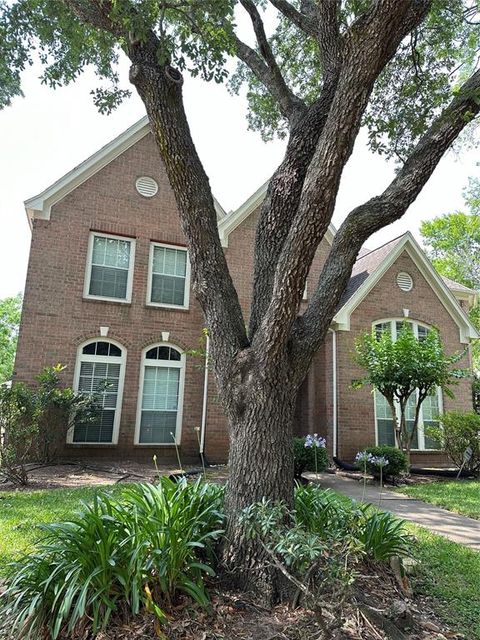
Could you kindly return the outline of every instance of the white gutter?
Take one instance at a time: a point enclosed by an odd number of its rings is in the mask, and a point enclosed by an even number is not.
[[[208,385],[208,375],[209,373],[208,368],[209,358],[210,342],[209,337],[207,334],[206,341],[205,365],[204,382],[203,398],[202,413],[201,427],[200,442],[200,454],[202,457],[204,453],[205,437],[207,414]]]
[[[336,330],[332,328],[332,393],[333,415],[333,456],[337,458],[338,436],[337,404],[337,351]]]

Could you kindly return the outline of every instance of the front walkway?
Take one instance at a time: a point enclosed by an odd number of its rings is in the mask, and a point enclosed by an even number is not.
[[[460,543],[472,549],[480,550],[480,521],[462,516],[396,492],[389,488],[384,488],[382,493],[381,508],[386,511],[392,512],[402,518],[424,527],[455,542]],[[323,473],[318,475],[318,481],[321,486],[346,495],[361,502],[363,491],[363,483],[353,479],[337,474],[329,474]],[[379,496],[379,485],[367,485],[365,495],[365,501],[374,504],[378,504]],[[315,482],[315,474],[304,474],[308,479]]]

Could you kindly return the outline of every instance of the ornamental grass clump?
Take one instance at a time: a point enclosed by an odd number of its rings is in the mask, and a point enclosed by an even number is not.
[[[199,482],[190,485],[184,480],[177,483],[163,477],[158,485],[144,484],[131,486],[117,499],[105,494],[96,497],[94,502],[70,521],[43,527],[44,536],[39,543],[35,554],[29,554],[12,565],[6,589],[0,596],[0,637],[35,639],[42,637],[58,638],[60,634],[68,637],[89,628],[94,635],[107,626],[113,616],[138,614],[143,608],[155,614],[161,623],[166,617],[166,609],[174,604],[179,594],[185,594],[201,605],[209,603],[204,584],[205,575],[214,575],[214,545],[222,533],[223,521],[223,488]]]

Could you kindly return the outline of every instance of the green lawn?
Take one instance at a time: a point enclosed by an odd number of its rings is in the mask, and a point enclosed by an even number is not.
[[[416,593],[430,596],[439,618],[444,620],[453,630],[463,633],[468,640],[480,640],[480,600],[479,596],[480,574],[480,553],[468,549],[460,545],[447,540],[440,536],[434,535],[419,527],[412,527],[417,538],[416,557],[420,561],[416,568],[412,581]]]
[[[104,486],[95,488],[62,489],[35,491],[0,492],[0,574],[5,572],[7,564],[18,557],[21,553],[30,551],[33,547],[36,539],[41,533],[38,525],[64,520],[71,516],[75,511],[81,507],[81,502],[87,502],[92,500],[94,495],[100,491],[121,491],[122,487],[118,486]]]
[[[461,480],[457,481],[453,481],[437,482],[415,485],[400,488],[397,490],[412,497],[444,508],[454,512],[480,520],[480,481],[467,481]]]

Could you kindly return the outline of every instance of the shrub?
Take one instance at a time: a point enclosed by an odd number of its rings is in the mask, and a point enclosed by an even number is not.
[[[384,476],[398,476],[403,472],[407,470],[408,463],[406,454],[396,447],[385,445],[377,446],[367,447],[365,450],[367,454],[370,454],[374,457],[382,457],[388,459],[388,464],[383,469]],[[374,462],[372,463],[367,460],[367,471],[373,475],[379,475],[379,470],[377,466]],[[363,471],[363,462],[359,466]]]
[[[458,469],[462,466],[465,452],[467,448],[470,448],[472,453],[470,460],[466,462],[464,468],[472,474],[480,474],[480,415],[473,412],[468,413],[454,412],[449,412],[441,415],[441,425],[437,428],[429,428],[428,433],[433,438],[438,441],[448,457]]]
[[[60,364],[51,367],[47,367],[37,376],[38,386],[35,390],[35,396],[37,408],[38,436],[38,459],[44,462],[50,462],[55,458],[57,441],[64,441],[67,433],[77,423],[83,423],[92,421],[96,419],[98,398],[94,393],[93,395],[77,392],[69,387],[61,387],[61,375],[66,367]]]
[[[369,557],[378,561],[386,561],[395,556],[408,555],[411,545],[411,538],[406,532],[405,523],[390,514],[376,511],[371,505],[357,503],[314,485],[297,487],[295,495],[295,521],[309,532],[315,534],[330,545],[336,541],[348,538],[356,546]]]
[[[299,478],[304,471],[310,471],[315,472],[315,450],[317,457],[317,468],[319,472],[327,470],[329,464],[327,451],[325,447],[305,447],[306,438],[294,438],[293,442],[294,454],[294,474],[296,478]]]
[[[163,477],[158,486],[145,484],[130,487],[118,500],[103,494],[68,523],[44,526],[45,537],[41,540],[36,554],[26,556],[13,565],[6,589],[0,597],[0,629],[14,637],[31,638],[44,637],[45,631],[53,640],[61,634],[72,635],[86,624],[91,624],[93,635],[105,627],[113,614],[126,611],[135,615],[144,607],[161,621],[165,619],[164,606],[172,603],[178,593],[186,593],[203,606],[208,601],[202,577],[214,573],[208,561],[213,555],[213,545],[221,533],[224,515],[219,511],[223,489],[200,483],[189,484],[185,481],[175,483]]]
[[[0,471],[6,480],[18,485],[26,485],[28,481],[28,475],[26,464],[34,456],[38,435],[38,427],[35,395],[27,386],[21,383],[17,383],[9,387],[0,385]]]

